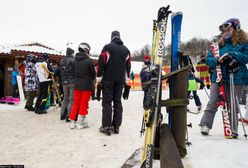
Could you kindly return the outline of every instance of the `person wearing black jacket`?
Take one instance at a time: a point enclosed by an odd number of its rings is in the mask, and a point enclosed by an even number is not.
[[[64,95],[62,104],[61,106],[60,119],[63,120],[69,117],[72,107],[73,100],[74,82],[74,60],[75,62],[74,55],[74,50],[68,47],[66,51],[66,55],[60,62],[59,68],[61,75],[60,73],[61,78],[61,82],[63,87],[63,91]]]
[[[48,60],[49,59],[49,55],[47,53],[43,53],[40,59],[36,62],[35,66],[37,73],[39,81],[39,90],[36,103],[35,106],[35,113],[40,114],[44,114],[48,112],[45,110],[45,106],[48,98],[48,90],[50,83],[51,85],[51,80],[50,75],[54,73],[52,68]]]
[[[88,123],[86,121],[86,116],[88,113],[88,105],[92,91],[94,83],[94,80],[96,76],[95,67],[93,61],[89,56],[90,48],[89,44],[85,43],[80,43],[78,48],[79,52],[77,53],[75,57],[74,68],[74,99],[71,113],[70,114],[70,128],[72,129],[76,127],[79,129],[86,128],[88,127]],[[76,119],[77,117],[77,122],[75,121]]]
[[[123,109],[121,99],[123,89],[124,85],[127,91],[131,87],[127,85],[128,79],[130,75],[131,63],[131,57],[129,49],[124,45],[120,37],[120,33],[117,31],[113,31],[111,35],[111,42],[104,46],[98,60],[98,68],[97,73],[98,71],[96,82],[97,80],[97,89],[100,84],[102,87],[103,96],[102,103],[102,125],[99,131],[107,135],[111,135],[111,129],[117,134],[119,133],[119,128],[122,122],[122,115]],[[125,92],[124,98],[127,99],[128,92],[123,91]],[[113,114],[112,111],[112,100],[113,102]]]

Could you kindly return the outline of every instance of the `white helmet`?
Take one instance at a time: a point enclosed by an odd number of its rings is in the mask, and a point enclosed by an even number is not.
[[[91,49],[89,44],[84,42],[83,42],[79,44],[78,48],[79,52],[85,52],[89,53],[90,49]]]

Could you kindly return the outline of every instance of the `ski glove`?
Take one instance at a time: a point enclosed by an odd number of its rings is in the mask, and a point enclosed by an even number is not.
[[[123,95],[123,99],[126,100],[128,99],[131,86],[130,86],[126,84],[125,85]]]
[[[100,98],[102,87],[101,83],[99,83],[97,84],[97,88],[96,97],[99,102],[100,100]]]
[[[205,84],[203,82],[200,86],[200,90],[202,90],[205,86]]]
[[[223,63],[228,64],[233,60],[232,56],[231,56],[228,54],[224,56],[223,59]]]
[[[232,61],[228,64],[228,68],[230,73],[234,73],[238,71],[239,69],[239,64],[236,59],[232,59]]]
[[[210,84],[208,84],[206,85],[207,89],[210,89]]]

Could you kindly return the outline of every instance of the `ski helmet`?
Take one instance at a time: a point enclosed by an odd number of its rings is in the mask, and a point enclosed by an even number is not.
[[[79,44],[78,49],[80,52],[85,52],[89,53],[90,49],[91,49],[89,44],[84,42],[83,42]]]
[[[36,56],[32,54],[28,54],[27,56],[27,60],[32,61],[30,62],[35,62],[37,57]]]
[[[223,23],[223,24],[219,26],[219,30],[222,31],[229,27],[231,27],[231,26],[235,28],[237,30],[235,31],[240,31],[241,27],[239,19],[235,18],[231,18],[229,19]]]

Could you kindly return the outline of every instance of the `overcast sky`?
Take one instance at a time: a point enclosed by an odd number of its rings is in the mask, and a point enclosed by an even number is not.
[[[242,28],[248,32],[248,0],[1,0],[0,11],[0,18],[1,23],[0,28],[0,45],[7,44],[12,44],[36,41],[52,47],[59,50],[64,50],[68,41],[73,43],[72,47],[75,49],[80,42],[88,42],[92,48],[92,52],[99,53],[104,45],[110,41],[110,35],[113,30],[119,30],[125,45],[129,48],[131,52],[142,47],[147,44],[151,44],[152,40],[152,20],[156,19],[158,9],[162,6],[171,5],[170,9],[174,12],[180,11],[183,12],[183,20],[182,25],[181,40],[185,42],[193,37],[210,38],[219,33],[218,26],[227,19],[231,17],[236,17],[240,19]],[[170,17],[167,28],[167,34],[166,38],[168,43],[170,42],[171,26]]]

